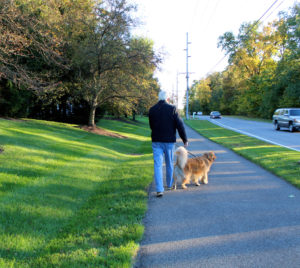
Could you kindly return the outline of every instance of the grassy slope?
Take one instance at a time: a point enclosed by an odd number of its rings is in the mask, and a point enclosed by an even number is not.
[[[221,127],[207,121],[197,120],[190,120],[185,122],[202,135],[236,152],[246,158],[260,165],[266,169],[290,182],[292,184],[299,188],[300,188],[300,152],[298,152],[274,145],[265,142]]]
[[[0,156],[0,267],[7,267],[97,267],[130,267],[132,257],[136,251],[143,232],[141,221],[146,209],[146,188],[152,180],[152,158],[148,124],[144,122],[137,125],[106,120],[101,121],[101,127],[118,132],[130,138],[122,139],[101,136],[89,133],[69,125],[35,120],[15,121],[0,119],[0,147],[4,149]]]

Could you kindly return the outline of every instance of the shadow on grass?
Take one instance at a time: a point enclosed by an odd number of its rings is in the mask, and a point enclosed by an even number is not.
[[[49,126],[38,123],[33,120],[33,124],[30,120],[26,123],[12,122],[9,125],[15,124],[5,129],[5,134],[0,134],[2,145],[16,145],[30,149],[46,149],[51,152],[54,151],[63,155],[74,154],[79,156],[83,154],[82,148],[89,149],[97,149],[106,148],[121,153],[134,152],[136,149],[136,143],[140,143],[142,141],[130,137],[130,143],[121,139],[96,135],[97,134],[90,133],[74,128],[64,126]],[[108,121],[105,126],[128,135],[134,133],[142,138],[147,138],[151,136],[145,135],[145,131],[149,133],[149,127],[145,123],[136,130],[136,126],[124,123],[119,127]]]
[[[144,124],[138,124],[143,129],[135,129],[136,126],[123,123],[122,134],[127,133],[132,137],[126,140],[92,134],[73,128],[63,126],[56,126],[54,122],[47,125],[34,121],[19,122],[11,121],[7,123],[0,120],[0,126],[4,126],[4,131],[0,132],[1,145],[7,146],[7,150],[1,155],[0,180],[2,193],[0,207],[0,223],[2,227],[0,249],[3,265],[16,265],[34,267],[47,267],[52,266],[73,267],[79,264],[87,265],[108,265],[107,255],[111,260],[126,257],[121,263],[130,262],[132,254],[127,254],[142,236],[143,228],[140,224],[141,219],[146,209],[146,188],[152,179],[152,157],[148,126]]]

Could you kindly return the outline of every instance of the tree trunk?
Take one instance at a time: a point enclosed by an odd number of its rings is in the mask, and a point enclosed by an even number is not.
[[[88,125],[94,127],[95,127],[95,114],[97,106],[95,105],[91,105],[90,110],[89,117],[89,121]]]
[[[66,122],[67,120],[67,101],[66,97],[64,97],[61,103],[62,115],[63,121]]]

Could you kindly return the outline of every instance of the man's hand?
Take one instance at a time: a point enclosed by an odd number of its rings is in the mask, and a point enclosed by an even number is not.
[[[188,146],[188,142],[185,142],[184,145],[184,147],[187,147]]]

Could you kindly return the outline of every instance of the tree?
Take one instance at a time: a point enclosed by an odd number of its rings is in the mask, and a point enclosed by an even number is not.
[[[259,25],[253,24],[243,24],[240,29],[239,34],[236,38],[230,33],[226,33],[219,38],[219,44],[230,56],[230,65],[238,67],[230,69],[238,75],[240,82],[236,85],[237,95],[237,111],[242,114],[253,116],[260,116],[265,92],[266,81],[270,80],[266,77],[275,71],[276,65],[276,58],[280,56],[280,48],[281,40],[273,23],[270,23],[259,31]]]
[[[222,111],[220,105],[222,96],[223,80],[222,73],[218,72],[217,72],[210,75],[209,76],[210,83],[209,86],[211,90],[211,97],[210,101],[209,108],[211,111],[214,110],[223,112]]]
[[[282,42],[284,45],[284,51],[282,57],[277,66],[276,73],[276,77],[274,83],[272,87],[276,92],[280,94],[280,100],[278,104],[281,106],[298,107],[300,106],[300,61],[299,63],[300,55],[300,18],[300,5],[298,2],[293,8],[290,14],[286,13],[283,13],[281,22],[278,28],[284,42]]]
[[[62,57],[60,40],[54,39],[48,26],[39,21],[35,13],[28,13],[18,6],[11,0],[5,0],[0,3],[0,79],[10,80],[19,87],[23,86],[37,91],[48,87],[54,84],[53,77],[57,76],[57,70],[66,69],[67,65],[63,56]]]
[[[191,88],[190,101],[191,99],[191,107],[190,109],[194,111],[204,111],[202,112],[207,113],[210,111],[209,106],[209,105],[211,98],[211,89],[209,85],[210,83],[210,79],[209,78],[205,79],[204,79],[197,81],[196,80]]]
[[[78,72],[80,79],[82,96],[90,105],[89,125],[94,127],[96,108],[114,99],[121,99],[126,100],[134,96],[131,93],[132,89],[131,85],[138,79],[139,74],[144,74],[145,70],[153,68],[157,65],[160,60],[153,52],[153,44],[146,39],[132,38],[130,34],[130,30],[134,23],[133,19],[131,18],[130,13],[135,7],[127,4],[126,0],[107,0],[100,3],[95,6],[95,22],[90,24],[90,31],[87,39],[83,42],[77,58]]]
[[[300,106],[300,33],[299,29],[300,23],[299,17],[300,13],[300,4],[296,4],[289,13],[281,13],[279,19],[272,22],[263,27],[255,23],[244,23],[241,27],[237,36],[230,32],[225,33],[219,37],[218,46],[222,48],[229,57],[228,65],[224,72],[214,74],[193,83],[191,91],[191,104],[198,107],[201,106],[200,102],[210,94],[205,94],[204,85],[206,80],[211,81],[207,84],[211,91],[207,106],[211,110],[219,110],[224,114],[239,114],[251,116],[270,118],[274,111],[279,106]],[[202,82],[202,90],[201,94],[197,93]]]

